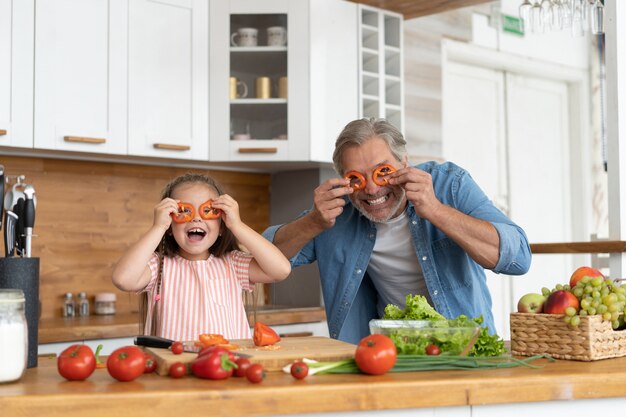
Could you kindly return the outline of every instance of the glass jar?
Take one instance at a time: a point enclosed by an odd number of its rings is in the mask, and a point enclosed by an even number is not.
[[[90,311],[89,301],[85,292],[80,292],[78,296],[78,304],[77,311],[79,316],[89,316],[89,309]]]
[[[112,293],[99,293],[95,295],[95,303],[94,308],[95,314],[100,315],[112,315],[116,313],[116,294]]]
[[[28,348],[28,335],[27,324],[25,316],[25,297],[22,290],[14,289],[0,289],[0,383],[15,381],[21,378],[27,366]]]

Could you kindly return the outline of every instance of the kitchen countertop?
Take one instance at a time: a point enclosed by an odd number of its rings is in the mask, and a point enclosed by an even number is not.
[[[84,340],[129,337],[139,334],[139,314],[118,314],[109,315],[65,318],[61,317],[43,320],[39,324],[39,344]],[[269,325],[282,325],[319,322],[326,320],[325,312],[323,307],[308,307],[264,306],[257,309],[257,320]],[[248,316],[251,323],[254,319],[254,314],[249,311]]]
[[[112,379],[105,369],[97,369],[88,380],[71,382],[65,380],[58,375],[54,358],[41,357],[37,368],[28,369],[19,382],[0,385],[0,409],[5,416],[59,416],[68,417],[89,415],[93,417],[117,415],[147,416],[204,415],[242,416],[399,409],[405,408],[473,406],[514,403],[514,415],[520,415],[521,407],[532,406],[531,402],[548,402],[541,405],[549,405],[553,401],[626,397],[626,357],[590,362],[536,360],[533,364],[542,365],[542,369],[532,369],[524,367],[486,370],[391,373],[380,376],[372,376],[356,374],[310,376],[303,380],[297,380],[281,372],[270,372],[261,384],[252,384],[241,378],[218,381],[203,380],[190,376],[177,380],[154,374],[144,375],[132,382],[121,383]],[[577,406],[573,401],[559,401],[559,406]]]

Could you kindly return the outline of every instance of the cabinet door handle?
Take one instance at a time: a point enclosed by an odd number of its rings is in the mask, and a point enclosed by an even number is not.
[[[69,142],[89,143],[92,144],[101,144],[106,143],[106,139],[104,138],[92,138],[88,137],[68,136],[64,136],[64,141]]]
[[[3,136],[7,134],[7,130],[3,129],[0,129],[0,136]]]
[[[190,146],[186,145],[167,144],[159,143],[155,143],[154,142],[153,147],[157,149],[166,150],[185,151],[190,150]]]
[[[271,148],[239,148],[238,151],[240,153],[277,153],[278,148],[277,150],[276,146]]]

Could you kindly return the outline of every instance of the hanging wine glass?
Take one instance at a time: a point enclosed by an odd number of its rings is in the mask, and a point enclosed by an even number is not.
[[[571,30],[572,36],[578,37],[583,36],[584,32],[582,10],[582,1],[578,0],[574,0],[573,8],[571,10],[572,17],[571,26]]]
[[[532,31],[535,33],[543,33],[544,30],[542,18],[542,13],[541,0],[536,0],[532,7],[531,13],[531,17]]]
[[[531,17],[531,11],[533,6],[531,2],[528,0],[524,0],[522,4],[519,7],[519,16],[523,23],[524,28],[525,30],[529,30],[531,29],[531,25],[530,21]]]
[[[552,19],[551,26],[553,30],[557,30],[559,31],[563,29],[562,8],[561,0],[554,0],[552,4]]]
[[[596,0],[591,10],[590,16],[591,24],[591,32],[594,34],[600,34],[604,33],[604,6],[601,0]]]
[[[553,13],[551,0],[542,0],[540,4],[541,8],[541,15],[542,25],[544,30],[549,31],[551,27],[552,23],[552,13]]]

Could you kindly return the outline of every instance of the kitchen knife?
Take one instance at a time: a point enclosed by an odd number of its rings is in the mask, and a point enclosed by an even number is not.
[[[31,257],[31,250],[33,230],[35,219],[35,210],[34,199],[35,191],[32,185],[27,185],[24,190],[24,192],[26,199],[24,205],[24,210],[23,214],[24,220],[24,232],[25,236],[24,241],[24,249],[25,253],[22,254],[26,257]]]
[[[15,245],[16,251],[18,255],[23,256],[23,252],[24,246],[23,242],[24,228],[24,218],[23,214],[24,208],[24,199],[20,197],[17,202],[14,206],[13,211],[17,216],[17,221],[15,229]]]
[[[16,231],[15,231],[18,218],[16,214],[9,210],[5,211],[4,233],[5,253],[5,257],[10,257],[14,256],[15,240]]]
[[[174,341],[169,339],[156,336],[148,336],[145,335],[141,336],[136,336],[134,340],[134,344],[138,346],[161,348],[167,349],[171,346]],[[184,352],[191,352],[195,353],[199,352],[201,348],[189,342],[183,342]]]

